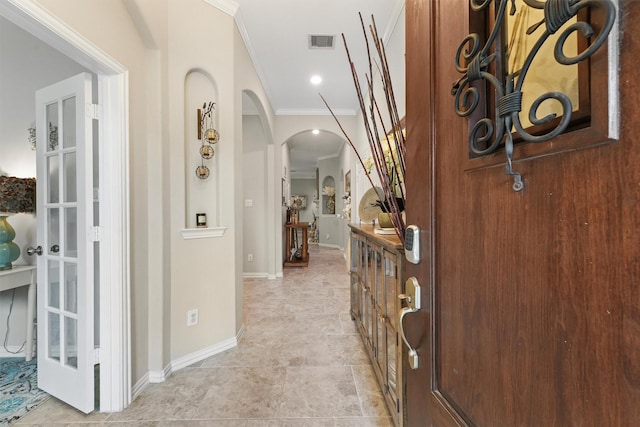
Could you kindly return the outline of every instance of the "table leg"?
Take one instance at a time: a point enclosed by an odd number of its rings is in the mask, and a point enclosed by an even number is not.
[[[31,282],[28,289],[27,302],[27,327],[26,336],[25,353],[26,361],[31,361],[33,353],[33,336],[34,322],[36,298],[36,289],[35,270],[31,272]]]

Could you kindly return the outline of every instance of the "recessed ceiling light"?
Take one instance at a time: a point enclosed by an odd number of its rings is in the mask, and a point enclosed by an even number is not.
[[[322,81],[322,77],[318,75],[315,75],[311,77],[310,82],[315,85],[319,85]]]
[[[320,131],[318,129],[314,129],[313,131],[312,129],[312,133],[315,135],[318,135]]]

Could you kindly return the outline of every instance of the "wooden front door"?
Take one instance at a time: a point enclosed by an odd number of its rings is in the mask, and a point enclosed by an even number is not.
[[[505,174],[503,149],[491,156],[502,161],[479,163],[469,157],[469,121],[455,115],[451,87],[461,75],[456,69],[454,59],[460,44],[469,31],[469,0],[408,0],[406,4],[407,112],[407,221],[426,231],[420,235],[424,259],[417,265],[407,263],[406,276],[416,276],[422,286],[423,310],[405,317],[408,340],[418,349],[419,369],[407,371],[407,426],[640,426],[640,136],[640,79],[635,75],[640,66],[640,1],[620,1],[618,19],[620,51],[619,97],[620,120],[619,137],[598,136],[589,147],[580,146],[581,140],[595,134],[586,128],[545,144],[554,144],[556,151],[537,155],[538,148],[520,147],[514,155],[514,167],[522,174],[526,187],[520,192],[512,191],[513,178]],[[606,109],[606,95],[591,88],[591,109]],[[606,59],[603,55],[594,57],[593,64]],[[556,149],[565,142],[567,149]]]

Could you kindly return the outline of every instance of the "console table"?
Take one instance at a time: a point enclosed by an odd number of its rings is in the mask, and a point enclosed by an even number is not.
[[[285,224],[286,244],[286,258],[284,264],[285,267],[304,267],[308,266],[309,255],[308,254],[308,240],[307,231],[309,223],[307,222],[299,222],[297,223],[289,223]],[[293,255],[299,247],[301,251],[301,258],[297,258]],[[301,242],[298,241],[298,229],[301,229]]]
[[[373,226],[351,224],[350,247],[351,303],[351,315],[361,336],[394,423],[396,427],[404,427],[405,401],[405,374],[403,370],[406,358],[406,347],[401,344],[398,321],[401,305],[399,297],[405,290],[403,281],[404,253],[402,244],[396,235],[377,235]]]
[[[30,266],[14,266],[12,269],[0,271],[0,291],[10,290],[24,286],[28,286],[27,303],[26,336],[25,353],[26,361],[31,361],[33,353],[33,334],[35,310],[36,298],[36,265]]]

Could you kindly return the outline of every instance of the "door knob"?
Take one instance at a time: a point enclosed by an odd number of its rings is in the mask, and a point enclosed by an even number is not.
[[[43,250],[42,246],[37,246],[36,248],[30,247],[27,248],[27,253],[29,256],[33,256],[35,254],[40,255],[38,256],[42,255],[43,251]]]
[[[54,253],[58,253],[59,251],[59,245],[55,244],[52,247],[51,245],[50,252]]]

